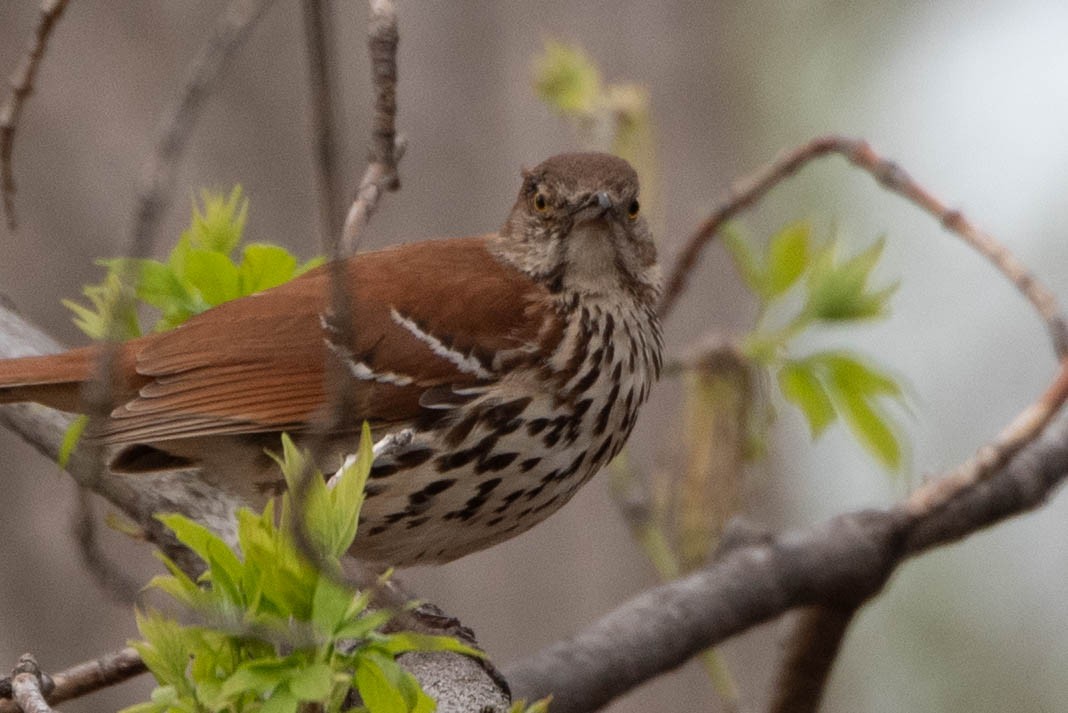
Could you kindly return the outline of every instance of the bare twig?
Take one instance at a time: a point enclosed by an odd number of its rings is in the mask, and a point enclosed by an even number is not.
[[[369,44],[375,99],[372,135],[370,150],[370,163],[363,176],[354,201],[348,210],[338,252],[342,255],[351,255],[356,251],[363,228],[374,211],[383,192],[397,190],[400,186],[396,167],[404,151],[403,138],[396,134],[397,45],[399,40],[396,13],[392,0],[370,0]]]
[[[686,281],[704,247],[710,242],[725,222],[763,197],[767,192],[814,159],[831,154],[842,155],[853,164],[871,174],[881,185],[902,196],[936,218],[948,229],[989,259],[1031,303],[1046,323],[1058,355],[1068,354],[1068,326],[1059,314],[1055,298],[1006,248],[913,180],[901,167],[877,154],[865,141],[832,135],[816,138],[785,153],[751,176],[734,184],[724,202],[702,223],[688,240],[671,273],[658,309],[662,317],[667,317],[685,287]]]
[[[13,671],[10,680],[10,691],[11,699],[22,713],[52,713],[53,709],[47,703],[45,697],[53,688],[53,682],[49,677],[43,674],[33,654],[24,654]]]
[[[3,196],[3,205],[9,229],[14,230],[17,226],[14,202],[16,190],[12,160],[14,141],[22,108],[25,102],[32,93],[35,76],[45,52],[48,40],[69,0],[41,0],[38,22],[25,54],[9,80],[11,91],[0,110],[0,192]]]
[[[45,699],[53,705],[91,693],[127,680],[142,673],[147,670],[135,649],[128,647],[93,660],[78,664],[51,677],[52,688],[45,692]],[[0,713],[17,713],[18,709],[12,701],[0,701]]]
[[[328,20],[328,0],[303,0],[305,39],[309,63],[309,81],[311,92],[311,110],[319,184],[322,243],[325,253],[338,240],[342,230],[341,193],[336,158],[340,152],[338,135],[335,119],[334,102],[336,94],[336,48],[332,24]]]
[[[273,0],[231,0],[219,17],[204,43],[188,67],[185,79],[177,100],[164,115],[154,152],[143,167],[131,235],[132,242],[150,243],[157,230],[160,220],[170,202],[176,169],[205,99],[209,96],[231,60],[258,21],[272,4]]]

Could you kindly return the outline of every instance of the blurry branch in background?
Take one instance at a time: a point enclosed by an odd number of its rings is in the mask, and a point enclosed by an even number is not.
[[[703,250],[728,220],[763,198],[767,192],[813,160],[831,154],[842,155],[854,165],[869,173],[885,188],[902,196],[934,217],[945,227],[990,260],[1032,304],[1046,324],[1059,357],[1068,351],[1068,327],[1058,312],[1055,297],[1006,248],[913,180],[901,167],[877,154],[864,140],[830,135],[817,138],[781,154],[778,158],[752,175],[736,182],[723,202],[697,229],[688,240],[667,280],[658,311],[663,319],[668,316],[685,287],[686,282]]]
[[[399,39],[396,12],[391,0],[370,0],[369,47],[375,96],[370,151],[370,163],[362,178],[354,200],[346,216],[338,252],[342,256],[354,254],[358,246],[361,232],[374,211],[383,191],[398,191],[400,184],[396,166],[404,153],[404,138],[396,133],[396,115],[397,69],[396,56]]]
[[[340,156],[341,144],[338,134],[334,101],[338,93],[339,78],[337,69],[336,38],[333,25],[329,20],[329,0],[303,0],[302,5],[311,97],[310,105],[314,144],[314,154],[318,171],[320,206],[320,244],[325,255],[341,233],[341,187],[336,158]]]
[[[9,79],[10,92],[0,109],[0,191],[8,228],[15,231],[17,224],[14,202],[16,190],[12,160],[15,135],[22,109],[27,98],[32,94],[34,78],[45,53],[47,42],[59,19],[68,4],[68,0],[42,0],[39,12],[38,24],[30,41],[26,53]]]
[[[140,245],[145,245],[154,238],[163,214],[172,198],[175,173],[204,102],[215,89],[230,62],[274,0],[231,0],[218,17],[206,40],[188,66],[183,84],[173,105],[164,113],[154,151],[143,167],[134,214],[134,223],[131,230],[131,250],[126,255],[133,257],[146,257],[148,252],[135,250]]]

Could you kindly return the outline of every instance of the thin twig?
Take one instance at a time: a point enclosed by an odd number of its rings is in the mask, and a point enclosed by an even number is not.
[[[34,79],[47,47],[48,40],[67,5],[69,0],[41,0],[38,22],[25,54],[9,80],[11,91],[0,110],[0,192],[3,196],[3,205],[9,229],[15,231],[17,224],[14,203],[16,187],[12,162],[14,142],[19,120],[24,103],[33,92]]]
[[[335,119],[334,103],[337,89],[337,76],[336,46],[332,23],[328,22],[328,0],[304,0],[302,4],[306,46],[309,64],[310,105],[319,183],[321,236],[324,253],[340,238],[342,227],[340,178],[338,174],[336,157],[340,155],[340,145]]]
[[[370,0],[369,45],[375,100],[369,164],[362,178],[354,200],[346,216],[339,251],[340,255],[350,255],[356,252],[362,231],[374,211],[383,192],[399,190],[400,184],[396,166],[404,152],[404,139],[396,134],[397,47],[399,39],[396,13],[392,0]]]
[[[1046,323],[1057,354],[1061,356],[1068,354],[1068,327],[1059,313],[1055,297],[1008,249],[973,224],[958,211],[952,209],[915,181],[899,166],[876,153],[865,141],[832,135],[816,138],[781,155],[768,165],[733,185],[725,201],[704,220],[688,240],[671,273],[658,309],[663,318],[669,314],[683,290],[700,254],[726,221],[761,198],[775,186],[813,160],[829,154],[842,155],[854,165],[871,174],[881,185],[905,198],[939,220],[944,227],[961,238],[993,263],[1031,303]]]

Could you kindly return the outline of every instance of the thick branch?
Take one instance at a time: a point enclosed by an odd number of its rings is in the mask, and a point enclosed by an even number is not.
[[[903,504],[885,511],[867,511],[839,516],[810,529],[782,534],[768,541],[738,546],[726,552],[705,570],[639,595],[571,639],[553,644],[535,655],[503,669],[516,697],[534,698],[553,693],[553,713],[570,713],[595,710],[628,690],[682,664],[698,652],[794,608],[818,604],[837,606],[875,595],[904,559],[962,538],[1005,519],[1044,504],[1068,473],[1068,419],[1062,418],[985,479],[971,481],[935,509],[918,512]]]

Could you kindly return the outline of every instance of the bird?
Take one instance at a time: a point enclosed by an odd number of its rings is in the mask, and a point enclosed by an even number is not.
[[[557,510],[624,446],[662,368],[663,338],[655,307],[662,286],[654,242],[640,206],[638,174],[626,160],[600,152],[558,154],[521,173],[521,187],[506,220],[499,231],[475,237],[434,239],[365,252],[324,265],[282,285],[208,309],[174,329],[132,339],[114,348],[108,416],[90,434],[109,449],[111,471],[122,476],[189,468],[205,481],[256,504],[284,491],[284,479],[270,455],[284,431],[300,443],[318,443],[316,462],[328,473],[356,446],[362,423],[368,423],[379,448],[368,478],[353,555],[360,560],[398,567],[451,561],[522,533]],[[87,412],[86,387],[96,378],[103,348],[96,344],[53,355],[0,360],[0,404],[31,401],[69,412]],[[341,278],[342,301],[332,291]]]

